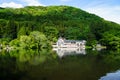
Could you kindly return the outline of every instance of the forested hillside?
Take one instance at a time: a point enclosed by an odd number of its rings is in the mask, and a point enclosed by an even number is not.
[[[71,39],[80,40],[82,39],[87,40],[87,45],[93,45],[97,43],[100,43],[111,48],[116,48],[114,49],[120,48],[120,25],[113,22],[107,21],[100,17],[93,14],[91,14],[82,10],[81,9],[68,6],[49,6],[45,7],[41,6],[36,7],[34,6],[26,6],[28,7],[14,9],[10,8],[0,8],[0,41],[3,42],[3,41],[10,42],[10,41],[20,37],[20,36],[24,35],[28,35],[33,31],[38,31],[44,34],[49,41],[54,42],[58,39],[59,36],[66,37],[64,38]]]

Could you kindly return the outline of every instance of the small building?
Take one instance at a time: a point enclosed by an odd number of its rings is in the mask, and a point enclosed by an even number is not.
[[[85,49],[85,47],[86,41],[84,40],[67,40],[64,38],[60,37],[56,43],[57,44],[53,45],[53,47],[60,48],[80,48]]]

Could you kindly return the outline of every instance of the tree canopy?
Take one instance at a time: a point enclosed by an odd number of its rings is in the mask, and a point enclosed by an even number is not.
[[[44,34],[49,41],[54,42],[58,39],[59,36],[66,37],[64,38],[70,39],[74,39],[79,40],[83,39],[87,40],[89,46],[90,44],[91,46],[91,41],[97,41],[102,44],[107,46],[111,44],[116,44],[116,43],[112,41],[115,39],[118,45],[119,44],[120,45],[118,38],[120,38],[119,34],[120,36],[120,25],[116,23],[109,21],[107,21],[100,17],[94,14],[89,13],[78,8],[73,7],[69,6],[44,6],[46,7],[40,6],[27,6],[23,8],[12,9],[14,8],[0,8],[0,39],[3,40],[10,41],[14,39],[19,38],[24,35],[28,36],[29,34],[33,37],[31,32],[36,31],[38,31]],[[113,39],[111,39],[110,42],[107,42],[108,38],[115,38]],[[106,33],[109,33],[113,36],[110,36]],[[117,32],[117,34],[112,33],[114,32]],[[26,38],[28,37],[23,36]]]

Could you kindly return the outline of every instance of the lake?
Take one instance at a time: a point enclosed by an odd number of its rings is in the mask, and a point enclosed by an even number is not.
[[[63,49],[45,50],[47,49],[39,50],[25,50],[21,49],[21,50],[10,51],[10,52],[5,51],[1,51],[0,54],[0,80],[120,80],[120,53],[116,51],[104,50],[91,50],[73,49]]]

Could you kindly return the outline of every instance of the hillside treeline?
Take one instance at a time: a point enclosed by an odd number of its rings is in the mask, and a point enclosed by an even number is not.
[[[16,8],[18,9],[10,8],[0,8],[0,41],[3,42],[3,41],[7,43],[15,39],[17,39],[24,35],[28,36],[31,32],[36,31],[38,31],[45,35],[47,39],[51,42],[56,42],[58,38],[59,37],[61,36],[67,38],[65,39],[83,40],[83,39],[87,41],[87,45],[91,45],[90,46],[100,43],[103,45],[108,46],[108,48],[111,48],[116,49],[120,48],[120,25],[116,23],[104,20],[104,19],[94,14],[89,13],[78,8],[73,7],[69,6],[45,6],[47,7],[40,6],[34,7],[36,6],[27,6],[23,8]]]

